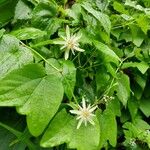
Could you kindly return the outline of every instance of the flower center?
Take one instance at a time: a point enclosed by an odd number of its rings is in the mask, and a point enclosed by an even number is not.
[[[74,45],[74,41],[73,40],[69,40],[67,44],[67,48],[69,49],[73,49]]]
[[[90,115],[90,112],[88,110],[84,110],[82,113],[82,116],[87,119]]]

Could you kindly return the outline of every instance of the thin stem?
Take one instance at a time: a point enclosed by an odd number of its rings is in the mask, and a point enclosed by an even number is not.
[[[104,92],[105,95],[109,94],[110,91],[113,86],[115,79],[115,77],[113,77],[113,78],[108,89]],[[115,72],[117,74],[121,67],[123,63],[128,57],[127,57],[121,61],[118,67]]]
[[[112,27],[112,29],[116,29],[127,26],[135,22],[135,20],[132,21],[125,24]]]
[[[102,103],[100,102],[104,95],[108,95],[114,84],[115,78],[114,76],[109,86],[103,94],[96,102],[96,104]],[[115,72],[117,74],[121,67],[124,61],[130,57],[127,57],[123,59],[120,63],[118,67]]]
[[[87,60],[84,65],[78,67],[84,68],[93,56],[96,50],[96,48],[92,53],[91,55]]]
[[[35,50],[32,48],[28,46],[22,42],[20,41],[21,44],[29,49],[34,53],[40,57],[48,64],[57,71],[60,72],[62,71],[60,70],[48,61],[40,54]]]

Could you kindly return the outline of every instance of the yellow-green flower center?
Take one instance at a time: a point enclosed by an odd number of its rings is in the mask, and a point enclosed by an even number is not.
[[[88,118],[90,116],[90,112],[88,110],[84,110],[82,113],[82,115],[84,118]]]

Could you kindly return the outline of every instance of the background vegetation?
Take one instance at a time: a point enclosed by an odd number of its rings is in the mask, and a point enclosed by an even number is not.
[[[0,0],[0,107],[0,150],[39,150],[43,149],[54,150],[60,150],[75,149],[79,150],[124,149],[146,150],[150,149],[150,127],[149,123],[150,109],[150,29],[150,0],[138,0],[134,1],[128,0]],[[69,111],[76,103],[80,103],[83,95],[88,103],[99,105],[96,111],[95,124],[93,127],[89,122],[87,126],[81,125],[80,129],[76,129],[77,123],[75,116],[71,115]],[[67,24],[71,33],[78,33],[82,36],[79,42],[81,48],[85,50],[84,52],[76,52],[74,56],[70,51],[68,60],[64,60],[64,50],[60,50],[60,45],[54,44],[60,37],[65,34]]]

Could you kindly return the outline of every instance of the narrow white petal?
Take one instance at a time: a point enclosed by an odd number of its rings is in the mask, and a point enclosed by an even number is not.
[[[69,50],[66,50],[64,56],[65,56],[65,60],[67,60],[69,57]]]
[[[91,119],[89,119],[89,122],[93,125],[95,125],[95,122]]]
[[[79,116],[75,119],[78,120],[82,118],[81,114],[80,116]]]
[[[89,108],[89,112],[93,112],[97,107],[98,106],[95,106],[90,109]]]
[[[68,24],[66,27],[66,33],[67,39],[70,39],[70,30]]]
[[[61,35],[59,36],[66,41],[67,39],[67,38]]]
[[[78,47],[74,46],[74,49],[77,51],[83,52],[86,51]]]
[[[75,54],[74,49],[71,48],[71,50],[73,54],[74,56]]]
[[[55,44],[59,44],[62,45],[66,43],[65,41],[56,41],[52,42]]]
[[[80,119],[77,126],[77,129],[79,129],[83,121],[84,120]]]
[[[82,110],[82,107],[78,104],[79,109]]]
[[[89,110],[91,108],[91,104],[89,104],[87,108]]]
[[[65,44],[64,46],[63,46],[60,48],[61,50],[67,47],[66,46]]]
[[[90,115],[91,117],[96,116],[95,114],[90,113]]]
[[[70,110],[70,113],[80,115],[82,113],[78,110]]]
[[[81,33],[80,35],[76,35],[74,39],[76,41],[77,41],[82,37]]]
[[[85,110],[86,108],[86,104],[84,96],[82,99],[82,106]]]
[[[84,123],[86,127],[87,125],[87,120],[84,120]]]

